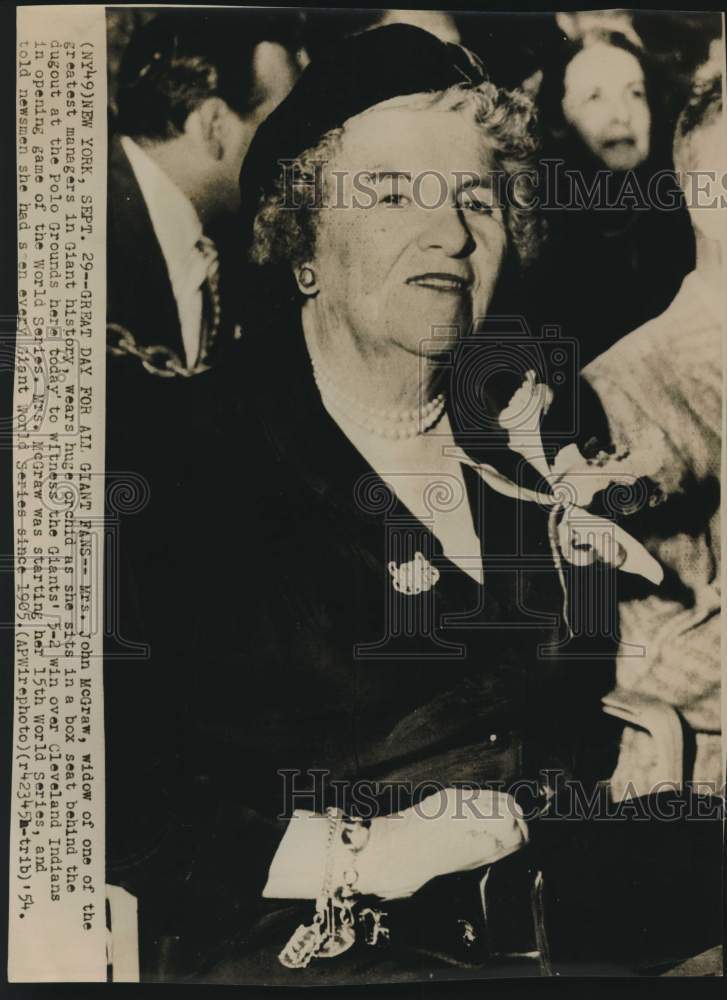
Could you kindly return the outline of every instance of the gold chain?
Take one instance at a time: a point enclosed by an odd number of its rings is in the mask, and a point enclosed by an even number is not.
[[[176,351],[163,345],[139,346],[130,330],[116,323],[107,323],[108,351],[114,356],[131,356],[139,359],[144,369],[151,374],[166,378],[171,378],[176,376],[189,377],[208,371],[211,366],[199,363],[192,368],[185,367]]]

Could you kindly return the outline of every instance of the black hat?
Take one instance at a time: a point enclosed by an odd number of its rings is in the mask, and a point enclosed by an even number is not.
[[[341,125],[348,119],[381,102],[395,97],[424,92],[436,92],[457,84],[473,86],[483,81],[485,74],[477,59],[461,46],[443,42],[425,30],[407,24],[396,24],[375,29],[344,39],[324,56],[318,58],[305,69],[292,91],[260,126],[246,155],[240,177],[244,240],[249,241],[260,197],[270,193],[280,172],[279,163],[294,158],[317,143],[324,134]]]

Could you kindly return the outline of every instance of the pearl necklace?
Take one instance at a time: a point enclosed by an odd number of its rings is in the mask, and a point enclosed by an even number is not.
[[[318,390],[327,403],[331,405],[358,426],[380,437],[392,439],[407,439],[423,434],[433,426],[442,416],[445,406],[445,395],[440,393],[426,404],[419,408],[395,411],[375,409],[345,395],[330,377],[313,362],[313,373]]]

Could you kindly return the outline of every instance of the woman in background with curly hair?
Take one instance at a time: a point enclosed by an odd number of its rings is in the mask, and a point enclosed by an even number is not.
[[[541,201],[549,232],[548,246],[534,275],[532,313],[541,322],[560,325],[564,334],[577,340],[584,365],[632,330],[667,307],[694,262],[694,242],[684,199],[672,171],[671,142],[674,123],[684,95],[646,51],[616,32],[591,33],[585,41],[564,43],[544,67],[537,100],[541,145],[540,159]]]

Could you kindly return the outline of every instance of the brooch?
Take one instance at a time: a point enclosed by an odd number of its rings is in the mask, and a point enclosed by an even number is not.
[[[417,551],[412,561],[397,566],[393,561],[388,563],[388,570],[392,578],[394,589],[400,593],[411,595],[430,590],[437,582],[440,576],[439,570],[428,562],[421,552]]]

